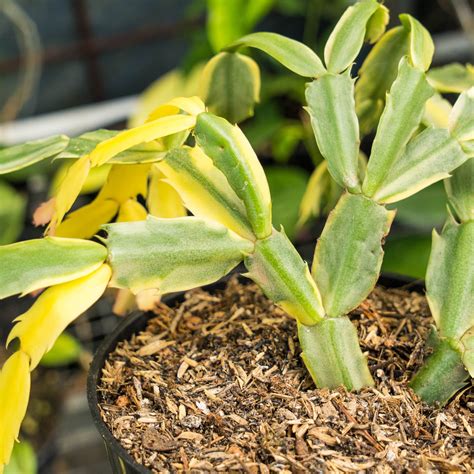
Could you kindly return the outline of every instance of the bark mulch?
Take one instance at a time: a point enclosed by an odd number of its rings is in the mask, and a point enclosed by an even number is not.
[[[145,331],[118,345],[106,364],[99,389],[100,411],[113,434],[135,459],[155,472],[215,472],[280,473],[329,472],[418,473],[474,470],[472,455],[474,420],[474,397],[472,389],[465,389],[443,409],[434,409],[420,402],[406,384],[424,356],[424,344],[432,322],[425,297],[410,290],[378,288],[350,315],[357,327],[376,385],[357,393],[349,393],[342,388],[334,391],[316,389],[302,365],[294,321],[265,298],[254,284],[244,285],[232,278],[225,289],[213,294],[200,290],[188,292],[185,301],[173,309],[160,304]]]

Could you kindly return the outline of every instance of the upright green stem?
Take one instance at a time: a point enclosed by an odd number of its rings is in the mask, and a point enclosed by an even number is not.
[[[334,388],[342,385],[352,391],[374,384],[358,342],[357,332],[347,317],[330,318],[324,311],[318,289],[305,264],[291,243],[283,233],[274,230],[269,238],[257,241],[254,253],[248,256],[245,261],[246,266],[249,271],[247,275],[259,285],[267,296],[298,320],[298,334],[303,351],[302,358],[316,385],[320,388]]]
[[[360,348],[357,335],[357,331],[347,316],[336,318],[328,318],[313,326],[306,326],[298,323],[298,335],[303,350],[302,357],[304,362],[317,386],[322,387],[335,388],[342,385],[351,390],[358,390],[366,386],[372,386],[374,383],[368,368],[366,359]]]
[[[428,358],[423,366],[410,383],[411,388],[426,402],[432,405],[436,403],[443,405],[460,389],[465,386],[469,378],[469,375],[464,366],[459,350],[453,347],[451,343],[446,339],[438,342],[433,352]]]

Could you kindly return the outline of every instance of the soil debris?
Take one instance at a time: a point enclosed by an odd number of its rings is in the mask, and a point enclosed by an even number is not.
[[[425,342],[432,321],[425,297],[414,291],[378,288],[350,315],[357,327],[363,350],[367,355],[376,386],[351,394],[342,388],[334,391],[316,389],[302,365],[294,321],[264,297],[254,284],[243,285],[233,277],[224,289],[212,294],[201,289],[188,292],[182,304],[151,317],[146,330],[119,344],[106,363],[99,389],[101,415],[114,435],[136,460],[155,472],[244,472],[248,473],[365,472],[375,473],[472,472],[474,468],[472,456],[474,395],[471,387],[464,390],[443,409],[432,408],[420,402],[406,384],[425,356]]]

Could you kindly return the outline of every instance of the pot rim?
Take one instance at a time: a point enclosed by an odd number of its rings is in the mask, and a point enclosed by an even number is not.
[[[114,436],[100,415],[97,388],[99,379],[107,357],[115,348],[118,343],[130,337],[144,328],[149,318],[155,316],[141,311],[135,311],[123,319],[116,327],[102,342],[95,353],[89,369],[87,380],[87,396],[90,413],[97,429],[108,449],[112,449],[119,456],[121,460],[136,472],[142,474],[150,474],[150,470],[141,464],[137,463],[129,453]],[[415,290],[424,291],[424,280],[398,274],[384,272],[379,278],[377,283],[390,288],[396,288],[408,285]],[[165,296],[162,301],[169,304],[181,301],[186,292],[180,292]],[[229,280],[229,276],[217,282],[202,287],[209,290],[222,288],[223,284]]]

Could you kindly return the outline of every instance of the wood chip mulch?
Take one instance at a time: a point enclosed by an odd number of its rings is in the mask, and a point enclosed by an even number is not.
[[[120,344],[111,355],[103,371],[99,392],[101,415],[115,436],[137,461],[155,472],[244,472],[248,473],[361,472],[380,473],[473,472],[474,395],[471,387],[464,390],[443,409],[434,409],[420,402],[407,386],[407,382],[420,364],[424,354],[424,344],[432,321],[424,295],[406,290],[377,288],[351,316],[357,326],[363,349],[367,354],[377,386],[350,394],[342,388],[334,391],[315,389],[302,364],[294,321],[265,298],[254,284],[244,285],[232,278],[225,289],[213,294],[201,290],[189,291],[184,302],[172,309],[161,305],[149,322],[147,330]]]

